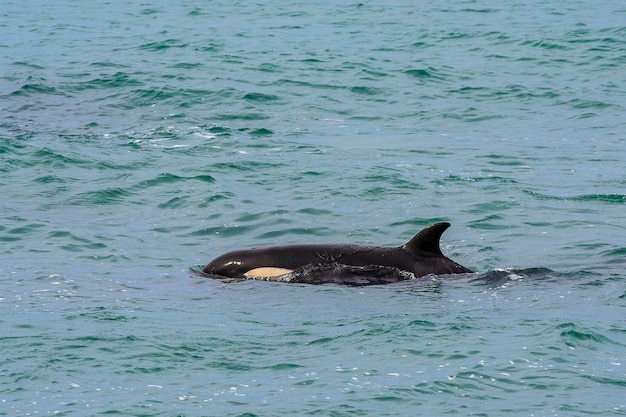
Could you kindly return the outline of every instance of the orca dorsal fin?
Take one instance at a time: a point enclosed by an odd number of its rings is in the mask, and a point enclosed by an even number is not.
[[[413,253],[419,252],[419,251],[443,256],[440,247],[440,239],[445,230],[450,227],[450,223],[446,222],[439,222],[431,225],[423,229],[409,241],[409,242],[402,246],[403,249]]]

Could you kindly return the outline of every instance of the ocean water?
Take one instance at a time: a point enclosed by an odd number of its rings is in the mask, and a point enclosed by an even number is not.
[[[104,2],[3,0],[0,11],[0,415],[245,416],[413,416],[417,415],[538,416],[626,415],[626,7],[621,1],[431,2],[215,2],[181,1]],[[384,286],[363,287],[319,286],[256,281],[226,283],[195,276],[193,272],[224,251],[255,246],[310,242],[342,242],[387,246],[402,245],[423,227],[439,220],[453,223],[441,240],[444,253],[477,273],[463,277],[442,276]]]

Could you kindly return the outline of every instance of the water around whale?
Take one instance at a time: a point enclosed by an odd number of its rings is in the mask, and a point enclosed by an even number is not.
[[[0,416],[401,416],[626,416],[626,243],[625,110],[626,18],[623,0],[537,0],[510,2],[451,0],[443,2],[286,1],[226,2],[144,0],[135,2],[1,1],[0,14]],[[247,280],[233,284],[188,274],[190,266],[201,270],[208,260],[235,248],[335,242],[392,247],[407,241],[422,227],[447,220],[455,223],[442,240],[443,253],[477,273],[437,276],[380,286],[303,285]]]

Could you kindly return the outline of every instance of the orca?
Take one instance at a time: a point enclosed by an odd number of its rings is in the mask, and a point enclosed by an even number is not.
[[[474,272],[444,256],[440,248],[440,239],[445,230],[450,227],[450,223],[440,222],[426,227],[405,244],[398,247],[383,247],[348,244],[301,244],[282,246],[264,247],[228,252],[210,261],[203,270],[203,274],[214,278],[253,279],[316,284],[335,283],[349,285],[363,285],[384,284],[412,279],[430,275],[471,273]]]

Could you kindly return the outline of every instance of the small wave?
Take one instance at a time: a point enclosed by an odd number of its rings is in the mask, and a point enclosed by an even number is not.
[[[43,70],[46,68],[44,67],[33,63],[21,61],[16,61],[18,62],[13,62],[12,65],[25,68],[37,70]]]
[[[414,78],[422,80],[433,79],[441,79],[444,77],[436,69],[429,67],[425,69],[413,69],[405,70],[404,73]]]
[[[601,255],[605,257],[621,257],[620,261],[625,262],[624,257],[626,257],[626,247],[619,247],[602,252]]]
[[[93,79],[82,83],[78,83],[71,88],[75,91],[78,91],[92,89],[100,89],[119,88],[135,86],[139,86],[143,84],[142,82],[132,78],[127,74],[123,72],[117,72],[117,73]]]
[[[616,203],[620,204],[622,203],[626,203],[626,194],[588,194],[586,195],[582,195],[566,198],[564,199],[568,199],[576,201],[596,201],[608,203]]]
[[[248,225],[243,226],[237,225],[232,226],[224,225],[222,226],[216,226],[205,228],[191,232],[189,236],[212,236],[219,235],[224,238],[237,236],[246,235],[252,231],[256,228],[256,226]]]
[[[563,275],[546,268],[529,268],[525,269],[495,269],[478,275],[472,278],[472,282],[475,282],[491,286],[496,285],[501,285],[505,283],[533,279],[540,279],[544,280],[557,279]]]
[[[564,103],[576,109],[596,109],[600,110],[615,106],[609,103],[599,101],[589,100],[575,99],[566,103]]]
[[[59,95],[63,96],[67,95],[63,92],[58,90],[57,88],[46,85],[40,82],[27,83],[23,85],[19,88],[8,95],[9,97],[14,96],[21,97],[30,97],[36,95],[42,94],[51,95]]]
[[[87,161],[83,159],[74,158],[48,148],[43,148],[33,152],[33,155],[36,159],[40,165],[42,164],[50,167],[59,168],[78,166],[87,164]]]
[[[484,217],[478,220],[473,221],[468,223],[468,226],[473,229],[488,230],[508,230],[515,226],[508,224],[497,224],[505,218],[500,215],[491,214]],[[478,210],[482,213],[483,211]],[[478,208],[481,209],[481,207]]]
[[[558,196],[540,193],[530,190],[524,190],[522,191],[538,199],[543,200],[577,201],[581,201],[598,202],[614,204],[621,204],[626,203],[626,194],[588,194],[569,196]]]
[[[270,94],[256,93],[248,93],[243,96],[243,99],[248,100],[246,101],[265,103],[279,100],[279,97],[275,95]]]
[[[183,48],[188,46],[188,43],[186,43],[177,39],[168,39],[166,40],[160,41],[147,43],[140,46],[139,49],[158,52],[166,49],[175,48]]]
[[[63,184],[67,182],[67,180],[63,178],[59,177],[55,175],[46,175],[41,177],[40,177],[33,180],[35,182],[43,184]]]
[[[526,40],[521,43],[522,46],[529,46],[543,49],[552,50],[567,50],[571,49],[569,46],[553,42],[549,42],[545,40]]]
[[[456,183],[463,183],[482,182],[493,183],[497,185],[502,184],[516,184],[519,182],[514,179],[495,175],[475,177],[464,177],[456,175],[449,175],[448,177],[438,180],[432,181],[436,184],[441,185],[445,185],[451,182]]]
[[[66,320],[72,320],[76,319],[81,320],[85,319],[90,320],[109,322],[111,321],[116,322],[127,322],[131,321],[136,317],[125,314],[121,314],[117,312],[114,308],[104,307],[96,307],[84,312],[72,315],[67,316]],[[93,340],[88,340],[86,341],[90,342]]]
[[[620,345],[620,344],[606,336],[591,329],[583,327],[574,323],[569,322],[557,325],[554,329],[559,331],[561,341],[569,347],[586,347],[595,350],[598,345],[609,344]]]
[[[177,183],[183,181],[187,181],[191,180],[203,182],[207,183],[211,183],[215,182],[215,178],[210,175],[206,174],[199,175],[187,177],[168,173],[160,173],[157,177],[147,180],[143,181],[134,187],[134,189],[142,189],[169,184]]]
[[[350,88],[350,91],[357,94],[371,96],[376,96],[381,95],[385,92],[381,89],[372,87],[362,86],[355,86]]]
[[[274,169],[280,167],[280,164],[273,163],[253,160],[239,160],[231,162],[228,163],[224,162],[220,162],[212,164],[211,168],[218,170],[222,170],[226,172],[233,171],[231,170],[238,171],[261,172],[265,170],[269,170]]]
[[[150,106],[157,103],[178,106],[178,108],[188,108],[198,104],[205,104],[212,98],[223,99],[224,91],[215,91],[191,88],[175,88],[164,86],[162,87],[149,87],[130,90],[124,93],[126,98],[123,100],[116,99],[115,107],[131,110],[140,107]],[[137,85],[133,80],[126,81],[130,86]]]
[[[265,239],[270,239],[274,240],[280,237],[294,235],[317,236],[325,236],[332,235],[334,231],[332,229],[324,227],[320,227],[316,228],[295,228],[276,230],[265,232],[255,238],[260,240]],[[291,223],[291,220],[284,220],[280,223]]]
[[[13,242],[27,239],[31,239],[34,234],[38,234],[42,229],[46,227],[46,224],[42,223],[33,223],[25,224],[15,227],[7,227],[6,224],[0,226],[0,242]],[[17,220],[23,223],[24,219],[12,217],[8,219],[4,218],[2,222],[12,222]]]
[[[83,206],[88,205],[96,206],[107,205],[111,205],[120,203],[128,198],[136,195],[136,193],[123,188],[116,187],[114,188],[108,188],[96,191],[85,192],[79,194],[70,201],[70,204],[74,205],[74,204]]]
[[[275,133],[271,130],[266,128],[260,128],[258,129],[252,130],[250,133],[251,136],[267,136],[272,135]]]

